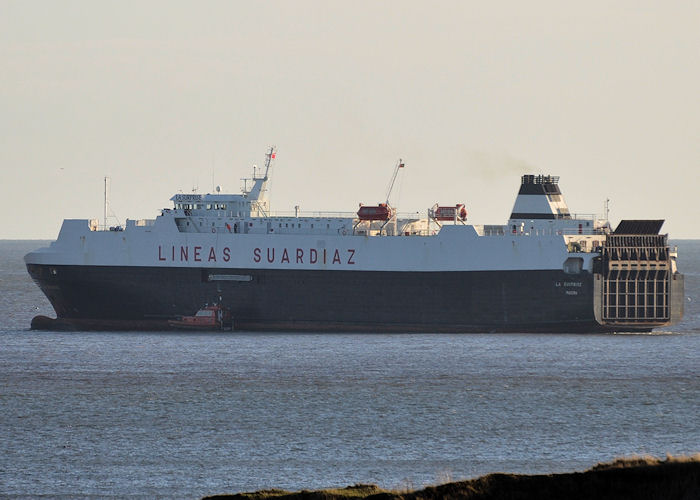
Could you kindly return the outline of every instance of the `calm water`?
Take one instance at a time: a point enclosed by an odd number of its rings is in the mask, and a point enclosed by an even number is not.
[[[65,333],[28,331],[29,320],[36,314],[53,315],[51,307],[27,275],[20,257],[40,242],[0,242],[0,496],[150,496],[196,498],[208,494],[276,487],[302,489],[372,482],[385,487],[413,487],[497,471],[544,472],[584,469],[599,461],[632,454],[700,453],[700,241],[678,241],[687,294],[685,322],[657,335],[348,335],[125,333]]]

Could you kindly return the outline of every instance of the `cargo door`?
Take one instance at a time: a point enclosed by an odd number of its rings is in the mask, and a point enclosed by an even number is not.
[[[648,234],[659,229],[662,221],[622,221],[613,234],[607,235],[605,243],[594,267],[594,311],[596,320],[601,324],[624,330],[648,330],[652,328],[669,325],[680,320],[682,316],[684,291],[683,276],[675,269],[675,254],[670,251],[666,235]]]

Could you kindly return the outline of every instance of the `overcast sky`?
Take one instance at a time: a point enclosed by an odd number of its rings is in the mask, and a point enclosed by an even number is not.
[[[262,164],[266,148],[273,143],[279,148],[271,191],[273,210],[356,211],[358,204],[383,202],[398,157],[406,161],[391,200],[402,211],[422,211],[435,203],[466,203],[473,224],[503,224],[508,219],[523,172],[561,175],[560,186],[573,213],[601,213],[608,197],[613,225],[622,218],[664,218],[671,238],[700,238],[700,3],[696,1],[573,2],[261,1],[0,1],[0,169],[4,214],[0,239],[56,238],[63,218],[102,218],[104,176],[111,177],[111,208],[123,223],[126,218],[154,218],[175,192],[212,192],[212,179],[227,192],[238,192],[253,163]]]

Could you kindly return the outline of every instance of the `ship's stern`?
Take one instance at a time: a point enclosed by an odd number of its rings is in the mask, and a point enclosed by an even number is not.
[[[617,331],[649,331],[654,328],[665,327],[682,320],[684,304],[684,276],[678,272],[676,262],[677,252],[670,249],[667,235],[657,234],[663,221],[639,221],[623,220],[615,231],[608,235],[594,266],[594,313],[596,321],[607,328]]]

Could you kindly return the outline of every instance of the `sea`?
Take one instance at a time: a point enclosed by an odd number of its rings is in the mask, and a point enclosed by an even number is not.
[[[28,328],[33,315],[55,316],[49,303],[29,277],[21,259],[26,252],[47,244],[40,241],[0,241],[0,497],[92,498],[127,497],[188,498],[272,488],[299,490],[372,483],[387,488],[405,490],[497,472],[544,473],[584,470],[597,463],[634,455],[692,455],[700,452],[700,240],[672,241],[679,249],[679,267],[686,280],[685,318],[680,324],[649,334],[358,334],[118,332],[113,333],[32,331]]]

